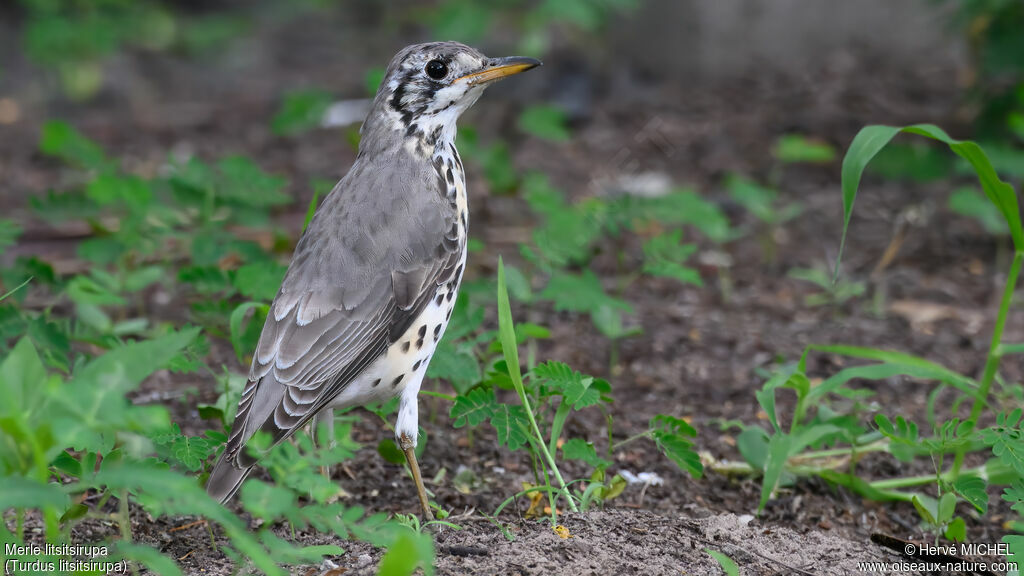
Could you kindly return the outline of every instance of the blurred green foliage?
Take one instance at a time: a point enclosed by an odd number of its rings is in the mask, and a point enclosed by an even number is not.
[[[983,140],[1000,140],[1008,136],[1013,137],[1018,144],[1024,144],[1024,4],[1016,0],[940,0],[957,6],[953,23],[962,29],[967,39],[973,66],[972,93],[981,106],[977,124],[978,132],[977,137]]]
[[[30,60],[55,72],[66,95],[73,99],[86,99],[95,95],[103,86],[103,61],[124,47],[153,51],[177,49],[189,54],[208,53],[246,31],[248,26],[243,16],[220,14],[205,16],[180,15],[175,11],[173,2],[156,0],[17,0],[26,13],[21,40]]]

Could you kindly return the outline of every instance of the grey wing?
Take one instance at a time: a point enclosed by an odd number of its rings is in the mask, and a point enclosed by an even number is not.
[[[436,293],[437,287],[460,275],[461,245],[447,232],[455,218],[434,206],[399,205],[400,209],[387,213],[388,225],[378,228],[366,227],[367,222],[352,223],[363,234],[336,232],[348,222],[343,202],[360,202],[359,194],[342,196],[335,191],[327,199],[298,245],[293,262],[271,307],[254,355],[248,383],[243,393],[224,455],[238,467],[250,466],[256,461],[239,449],[259,430],[269,433],[276,444],[289,436],[338,395],[359,373],[379,357],[410,325]],[[382,233],[375,237],[365,231],[375,229]]]

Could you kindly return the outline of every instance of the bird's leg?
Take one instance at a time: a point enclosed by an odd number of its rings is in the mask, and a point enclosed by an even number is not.
[[[334,449],[336,446],[335,429],[334,430],[335,421],[334,408],[325,408],[316,414],[313,419],[314,437],[318,446],[322,448],[326,445],[330,449]],[[330,479],[332,475],[332,471],[330,466],[321,466],[321,472],[324,477]],[[320,429],[321,422],[324,424],[323,434],[321,434]],[[326,442],[324,437],[322,436],[326,436]]]
[[[399,439],[400,446],[406,457],[417,491],[423,514],[423,521],[430,521],[434,519],[430,506],[415,453],[416,444],[409,436],[403,433]]]

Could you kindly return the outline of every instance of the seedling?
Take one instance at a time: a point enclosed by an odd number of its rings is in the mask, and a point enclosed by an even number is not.
[[[1021,496],[1024,492],[1024,434],[1020,429],[1021,408],[998,412],[998,399],[991,391],[1004,352],[1019,353],[1024,347],[1002,342],[1002,335],[1024,256],[1024,241],[1016,194],[1010,185],[1000,180],[981,147],[971,141],[955,141],[934,125],[918,125],[902,128],[871,126],[864,128],[853,141],[843,163],[844,236],[840,248],[840,258],[861,175],[869,161],[900,131],[940,141],[972,165],[987,199],[997,209],[1009,231],[1015,250],[996,318],[983,372],[979,380],[959,374],[937,363],[903,353],[870,348],[810,345],[796,365],[775,373],[756,396],[772,427],[769,433],[758,427],[747,428],[738,439],[740,450],[751,467],[763,474],[760,510],[779,486],[803,475],[816,475],[871,499],[912,502],[928,531],[958,541],[965,537],[965,522],[955,515],[956,502],[963,500],[983,514],[987,511],[986,486],[1004,485],[1003,499],[1013,503],[1016,512],[1023,512]],[[865,392],[849,386],[856,379],[889,379],[898,375],[937,383],[937,390],[954,390],[957,396],[947,420],[935,415],[930,436],[922,436],[917,425],[901,416],[891,419],[883,414],[875,415],[876,431],[864,430],[849,413],[832,408],[828,400],[846,401],[864,396]],[[869,481],[857,477],[854,467],[859,457],[868,452],[885,452],[903,460],[926,457],[935,464],[935,474]],[[814,385],[806,373],[807,355],[820,352],[871,362],[847,368]],[[788,428],[779,417],[775,398],[781,390],[792,390],[797,399]],[[993,458],[979,467],[963,468],[964,457],[969,453],[990,451]],[[1010,535],[1003,538],[1009,545],[1011,559],[1024,557],[1024,536]],[[968,416],[962,420],[955,416],[961,403],[970,407]],[[913,489],[929,485],[937,487],[937,497]],[[995,418],[995,426],[980,426],[983,415]],[[944,464],[947,458],[953,461],[948,468]]]

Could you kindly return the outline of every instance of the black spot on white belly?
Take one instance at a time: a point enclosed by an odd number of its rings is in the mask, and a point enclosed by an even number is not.
[[[378,378],[373,382],[372,387],[376,387],[381,383],[381,379],[379,378]]]
[[[392,383],[392,388],[396,387],[400,383],[404,376],[404,374],[401,374],[395,378]]]
[[[435,342],[439,340],[440,333],[442,328],[442,324],[437,324],[433,332],[434,340]]]
[[[402,344],[401,349],[403,353],[408,352],[410,348],[411,342],[407,341]]]
[[[422,360],[418,360],[413,364],[412,369],[412,371],[414,371],[418,370],[421,364]]]

